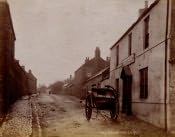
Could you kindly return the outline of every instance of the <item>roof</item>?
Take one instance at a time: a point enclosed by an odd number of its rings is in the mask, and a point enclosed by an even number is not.
[[[26,72],[28,75],[29,76],[36,80],[37,80],[37,79],[33,73],[31,72]]]
[[[79,67],[75,72],[76,72],[82,68],[82,67],[87,66],[93,66],[91,65],[96,64],[96,61],[99,60],[102,62],[106,63],[107,66],[107,60],[106,62],[103,58],[99,57],[101,58],[95,58],[95,57],[91,59],[90,60]]]
[[[10,24],[14,38],[15,41],[16,39],[15,33],[14,29],[11,15],[9,5],[7,1],[8,0],[0,0],[1,5],[2,4],[5,4],[7,6],[7,10],[10,23]]]
[[[0,2],[6,2],[7,4],[7,0],[0,0]]]
[[[134,22],[128,30],[121,36],[118,40],[110,49],[112,49],[112,48],[116,46],[114,45],[116,45],[129,33],[137,24],[138,23],[143,19],[148,12],[158,4],[160,0],[155,0],[155,2],[151,4],[149,8],[144,11],[141,15],[136,21],[137,22]]]
[[[7,2],[8,8],[8,12],[10,19],[10,24],[12,29],[13,37],[14,35],[14,40],[16,40],[16,37],[13,25],[13,23],[10,10],[9,5]]]
[[[108,67],[107,67],[103,69],[88,79],[87,81],[89,81],[99,76],[108,69],[110,68]]]

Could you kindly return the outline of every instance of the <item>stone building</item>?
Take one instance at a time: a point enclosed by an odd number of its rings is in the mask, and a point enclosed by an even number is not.
[[[79,68],[75,71],[73,83],[73,90],[74,94],[79,96],[80,97],[83,93],[84,95],[85,90],[83,88],[84,83],[85,85],[86,80],[98,72],[103,69],[107,66],[109,65],[109,61],[107,57],[107,60],[104,60],[101,56],[100,48],[98,47],[96,47],[95,52],[95,57],[91,59],[90,59],[87,57],[84,64]]]
[[[175,41],[174,37],[175,31],[175,0],[155,0],[155,1],[149,8],[146,2],[146,8],[140,12],[140,15],[137,20],[119,39],[111,48],[110,76],[110,82],[112,86],[116,87],[116,89],[120,91],[121,111],[129,115],[133,114],[141,119],[151,123],[159,127],[164,128],[170,130],[175,130],[175,65]]]

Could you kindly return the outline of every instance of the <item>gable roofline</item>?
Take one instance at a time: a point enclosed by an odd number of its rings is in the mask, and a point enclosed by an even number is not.
[[[10,24],[12,29],[13,37],[14,35],[14,40],[16,40],[16,37],[13,25],[12,16],[11,17],[10,7],[7,1],[8,11],[8,12],[10,19]]]
[[[81,69],[83,67],[94,61],[96,58],[97,57],[93,57],[93,58],[88,61],[88,62],[81,65],[75,72],[75,73]],[[105,61],[102,57],[98,58],[100,59],[107,63],[106,59]]]
[[[10,27],[11,27],[14,39],[15,41],[16,39],[16,37],[13,25],[13,23],[11,15],[9,3],[5,0],[0,0],[0,4],[5,4],[7,6],[7,10],[10,23]]]
[[[151,11],[160,1],[161,0],[155,0],[150,6],[150,7],[145,10],[136,21],[137,22],[135,22],[130,26],[132,27],[128,27],[130,28],[116,41],[118,42],[114,42],[116,43],[112,46],[111,47],[110,49],[112,50],[127,34],[142,20],[145,16],[145,15]]]
[[[101,74],[107,70],[107,69],[111,69],[110,68],[109,66],[99,71],[88,79],[85,81],[87,82],[94,79],[95,78],[101,75],[103,75]]]

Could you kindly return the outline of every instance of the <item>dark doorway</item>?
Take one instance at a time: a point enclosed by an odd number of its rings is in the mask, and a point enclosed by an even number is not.
[[[130,69],[129,66],[125,66],[125,68],[124,66],[121,73],[121,77],[123,81],[123,88],[122,103],[122,113],[124,113],[128,115],[132,115],[132,74]]]

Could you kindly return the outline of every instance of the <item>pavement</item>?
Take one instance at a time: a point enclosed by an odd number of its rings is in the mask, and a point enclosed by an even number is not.
[[[1,137],[173,137],[174,135],[168,134],[161,129],[155,127],[138,119],[133,116],[129,117],[123,116],[125,115],[120,115],[119,119],[115,121],[110,120],[109,113],[103,112],[101,113],[105,115],[96,115],[96,113],[93,113],[92,119],[88,122],[85,117],[84,110],[83,106],[78,99],[74,97],[61,95],[41,94],[41,95],[34,97],[22,99],[17,101],[13,106],[11,112],[7,116],[5,121],[0,129]]]
[[[6,117],[5,121],[3,123],[1,128],[0,129],[1,132],[0,136],[3,137],[30,137],[30,136],[32,133],[32,112],[30,100],[25,98],[26,99],[19,100],[15,103],[9,113]]]

